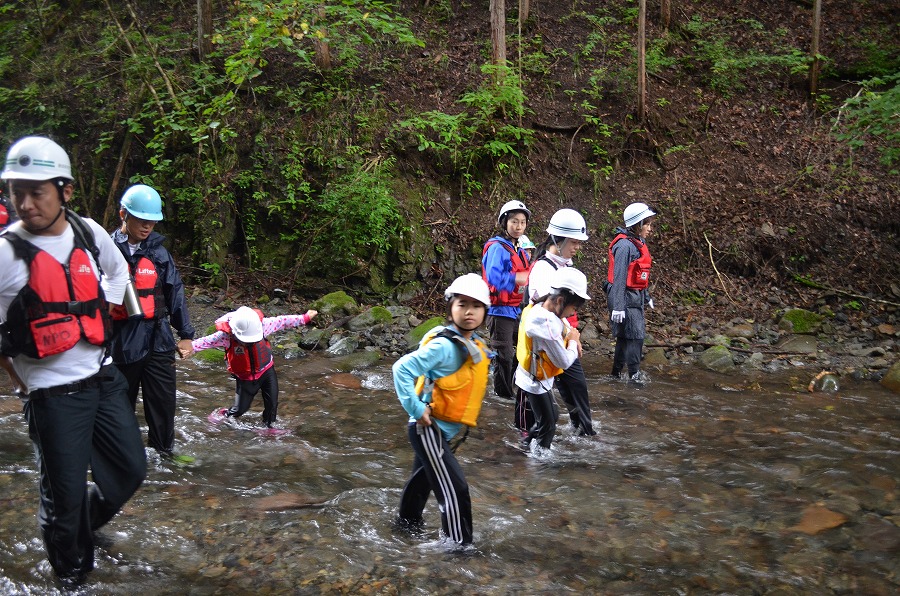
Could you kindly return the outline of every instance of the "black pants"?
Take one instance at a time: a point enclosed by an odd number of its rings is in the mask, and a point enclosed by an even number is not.
[[[517,364],[515,354],[519,323],[518,319],[500,316],[488,316],[487,326],[490,336],[491,349],[497,353],[493,361],[494,367],[493,384],[496,395],[501,398],[512,399],[516,394],[516,387],[514,383],[514,376]]]
[[[592,421],[587,384],[583,368],[580,359],[576,359],[573,364],[555,379],[556,386],[568,409],[572,426],[577,429],[581,435],[592,435],[596,434],[592,426]]]
[[[525,392],[529,403],[534,414],[534,424],[529,430],[529,437],[534,440],[537,440],[540,446],[545,448],[549,448],[555,435],[559,413],[558,407],[551,391],[540,394],[534,394],[529,392]]]
[[[252,381],[236,379],[236,392],[234,404],[227,412],[227,416],[234,417],[239,417],[247,411],[256,395],[261,392],[264,406],[262,419],[266,426],[271,426],[276,422],[278,403],[278,386],[277,375],[273,364],[259,379]]]
[[[117,513],[143,482],[146,472],[146,456],[141,435],[133,409],[127,399],[125,380],[115,367],[107,366],[98,373],[98,386],[63,395],[27,399],[24,405],[24,412],[33,444],[40,477],[38,519],[50,564],[60,578],[81,578],[94,567],[94,548],[93,531],[104,525]],[[94,484],[89,489],[86,480],[89,466]]]
[[[613,362],[612,375],[619,376],[623,369],[627,367],[628,376],[631,377],[640,370],[640,363],[644,339],[627,339],[619,337],[616,340]]]
[[[133,363],[116,365],[128,381],[128,396],[134,410],[139,388],[142,394],[144,415],[148,426],[148,446],[162,453],[171,453],[174,445],[174,422],[176,411],[176,369],[174,352],[150,352],[143,360]]]
[[[442,529],[445,535],[460,544],[470,544],[473,539],[471,501],[469,487],[462,471],[451,449],[437,425],[422,426],[412,422],[408,425],[408,436],[415,453],[412,473],[402,492],[399,513],[400,519],[413,524],[421,523],[424,509],[431,491],[435,493],[441,513]]]
[[[534,415],[527,396],[527,392],[517,387],[516,390],[516,403],[514,413],[514,424],[517,429],[524,432],[528,432],[534,424]]]

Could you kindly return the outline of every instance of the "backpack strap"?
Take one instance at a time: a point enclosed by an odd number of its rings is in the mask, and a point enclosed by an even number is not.
[[[93,257],[101,277],[104,275],[100,261],[100,251],[97,245],[93,234],[83,218],[73,211],[66,208],[66,218],[72,226],[76,239],[89,250]]]

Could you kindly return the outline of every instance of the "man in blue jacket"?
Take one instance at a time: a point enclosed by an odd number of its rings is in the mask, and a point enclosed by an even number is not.
[[[138,388],[142,393],[144,412],[148,428],[148,445],[162,456],[180,463],[190,463],[192,457],[173,454],[176,395],[175,353],[186,359],[193,353],[191,345],[195,330],[191,323],[184,293],[184,286],[172,256],[163,245],[164,237],[154,230],[155,223],[163,219],[161,197],[154,188],[140,184],[129,187],[122,197],[120,213],[122,226],[110,235],[128,262],[141,311],[128,313],[124,306],[113,311],[115,333],[112,348],[113,361],[127,379],[132,406],[136,407]],[[171,327],[178,331],[181,340],[176,344]]]

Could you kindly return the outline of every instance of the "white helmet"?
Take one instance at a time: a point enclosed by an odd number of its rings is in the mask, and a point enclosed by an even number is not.
[[[490,292],[487,284],[482,277],[474,273],[467,273],[455,279],[445,291],[444,295],[446,300],[451,300],[454,295],[463,295],[482,302],[486,307],[490,307]]]
[[[649,217],[656,215],[645,203],[637,202],[639,203],[633,203],[627,206],[624,211],[623,217],[626,228],[629,228]]]
[[[229,320],[229,325],[233,334],[243,343],[253,343],[262,340],[263,336],[263,329],[261,320],[258,312],[246,306],[242,306],[237,309]]]
[[[586,233],[586,223],[583,217],[575,210],[566,208],[557,211],[551,218],[547,231],[551,235],[559,237],[564,237],[582,241],[586,241],[589,237]]]
[[[527,235],[523,234],[518,239],[518,244],[521,249],[535,249],[536,247],[534,243],[529,239]]]
[[[68,155],[56,142],[44,137],[29,136],[21,139],[11,146],[8,152],[4,169],[0,177],[5,180],[24,180],[43,181],[61,178],[72,180],[71,165]]]
[[[530,220],[531,212],[522,201],[516,200],[512,200],[507,202],[502,206],[498,216],[498,225],[500,225],[503,216],[512,211],[522,211],[526,214],[526,218]]]
[[[561,267],[554,272],[551,284],[551,288],[557,290],[566,289],[586,300],[590,300],[590,296],[587,293],[587,280],[585,274],[579,270],[572,267]]]

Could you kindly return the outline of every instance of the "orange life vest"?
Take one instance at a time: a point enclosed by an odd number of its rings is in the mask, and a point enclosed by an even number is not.
[[[162,290],[162,285],[158,275],[156,267],[152,260],[143,255],[133,267],[129,266],[134,280],[135,287],[142,309],[144,319],[160,318],[166,314],[165,300]],[[129,318],[126,309],[123,305],[115,305],[112,314],[114,320],[123,320]]]
[[[33,358],[40,359],[67,351],[83,339],[94,345],[106,347],[111,337],[111,322],[105,297],[84,241],[76,232],[73,249],[66,263],[62,264],[49,254],[12,232],[5,235],[13,247],[15,255],[25,261],[29,269],[29,280],[12,301],[8,310],[3,339],[3,353],[10,356],[21,354]]]
[[[435,380],[432,390],[431,413],[433,417],[447,422],[460,423],[474,428],[481,409],[488,381],[490,361],[487,348],[483,342],[473,337],[471,341],[481,353],[481,359],[476,363],[459,335],[445,328],[439,327],[427,332],[420,343],[420,348],[436,337],[445,337],[461,346],[466,352],[466,360],[458,370],[451,374]],[[420,396],[423,392],[427,381],[423,375],[417,380],[416,391]]]
[[[215,324],[217,330],[231,334],[230,344],[226,351],[226,358],[228,370],[240,380],[250,381],[258,379],[269,368],[273,361],[273,354],[270,342],[267,338],[248,344],[239,341],[232,332],[229,321],[222,321]],[[258,315],[262,323],[263,317],[263,312],[257,309],[253,309]]]
[[[500,290],[492,284],[488,277],[486,271],[482,265],[482,276],[489,288],[491,304],[495,306],[507,306],[518,307],[522,301],[524,293],[516,291]],[[484,245],[482,257],[483,259],[491,245],[497,244],[501,245],[510,255],[511,265],[511,273],[514,275],[520,272],[525,272],[529,271],[529,264],[527,256],[519,252],[507,243],[495,238],[490,240]]]
[[[649,250],[645,242],[633,236],[624,234],[618,234],[611,242],[609,248],[609,258],[608,277],[607,281],[612,285],[614,282],[614,258],[612,248],[621,239],[627,239],[633,243],[635,247],[639,250],[640,256],[629,264],[626,277],[626,285],[627,289],[639,290],[645,289],[649,286],[650,272],[652,260]]]
[[[531,303],[523,310],[521,322],[519,326],[516,351],[516,357],[520,366],[537,380],[545,380],[560,375],[564,370],[553,363],[545,352],[533,353],[533,339],[525,333],[525,324],[533,306]]]

